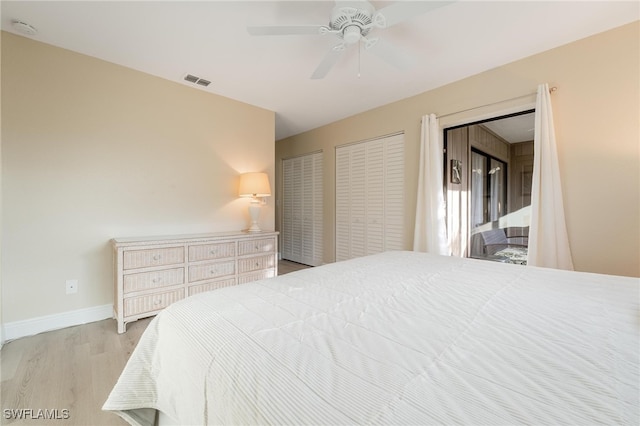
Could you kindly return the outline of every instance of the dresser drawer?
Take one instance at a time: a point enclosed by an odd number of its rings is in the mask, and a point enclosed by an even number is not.
[[[227,242],[225,243],[220,243],[189,246],[188,251],[189,261],[193,262],[194,261],[208,260],[235,257],[235,242]]]
[[[114,281],[114,315],[117,321],[118,334],[125,332],[127,324],[142,318],[155,315],[173,302],[195,294],[277,275],[277,232],[264,231],[259,233],[236,232],[148,237],[112,238]]]
[[[262,269],[275,268],[275,254],[269,254],[271,255],[257,256],[240,259],[238,261],[238,273],[240,274],[254,271]]]
[[[269,270],[265,270],[253,272],[248,274],[240,275],[238,278],[238,284],[243,284],[263,279],[270,278],[276,276],[275,269],[271,269]]]
[[[170,248],[147,249],[141,250],[128,250],[123,252],[123,269],[125,270],[139,268],[177,264],[184,263],[184,247],[172,247]]]
[[[265,238],[263,239],[259,239],[244,241],[239,241],[238,246],[238,255],[243,256],[241,255],[255,254],[269,252],[275,252],[276,242],[275,238]]]
[[[184,289],[180,288],[180,289],[173,291],[142,296],[127,298],[124,299],[124,317],[141,314],[162,309],[175,302],[184,298]]]
[[[197,285],[189,286],[188,291],[189,296],[200,293],[214,290],[225,287],[237,285],[234,277],[229,279],[201,284]]]
[[[124,275],[123,282],[125,294],[137,291],[163,287],[184,283],[184,268],[171,269],[141,273],[137,273]]]
[[[203,265],[191,266],[189,268],[189,282],[193,282],[211,279],[235,274],[235,260],[212,263]]]

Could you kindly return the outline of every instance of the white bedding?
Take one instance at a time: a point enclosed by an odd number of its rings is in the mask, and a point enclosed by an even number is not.
[[[639,425],[639,279],[571,272],[409,252],[389,252],[291,273],[284,276],[200,294],[169,306],[150,323],[103,408],[114,411],[133,424],[153,423],[156,408],[180,424],[454,424],[608,424]]]

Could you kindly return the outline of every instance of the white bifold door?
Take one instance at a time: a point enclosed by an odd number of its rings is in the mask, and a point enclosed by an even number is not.
[[[336,261],[392,250],[405,250],[404,239],[404,134],[399,134],[374,140],[336,147]]]
[[[310,154],[283,160],[283,183],[281,244],[282,258],[288,260],[313,266],[320,266],[323,262],[323,156],[322,151]]]

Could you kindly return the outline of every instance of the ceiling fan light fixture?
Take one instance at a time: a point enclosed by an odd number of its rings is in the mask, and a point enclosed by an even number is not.
[[[355,44],[360,40],[361,36],[361,28],[356,25],[350,25],[345,27],[343,31],[343,38],[346,44]]]

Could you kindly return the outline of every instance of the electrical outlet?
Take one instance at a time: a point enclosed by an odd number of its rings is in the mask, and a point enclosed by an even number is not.
[[[77,293],[78,289],[78,281],[77,279],[73,279],[71,280],[67,280],[66,283],[66,294],[72,294]]]

